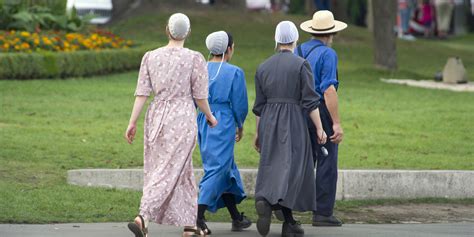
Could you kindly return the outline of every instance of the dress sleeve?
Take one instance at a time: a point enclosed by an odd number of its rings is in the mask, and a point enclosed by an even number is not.
[[[302,106],[305,110],[306,111],[310,112],[318,108],[320,102],[320,97],[316,92],[314,88],[314,81],[312,71],[308,61],[307,62],[306,59],[301,68],[300,74],[301,82],[301,104]]]
[[[246,85],[244,72],[240,69],[236,71],[232,84],[231,92],[230,97],[232,108],[233,114],[238,128],[242,128],[245,120],[248,113],[248,99]]]
[[[259,71],[257,70],[255,77],[255,82],[256,98],[254,104],[253,110],[252,110],[255,115],[260,117],[263,109],[265,105],[267,100],[265,95],[263,93],[259,76]]]
[[[199,53],[196,53],[193,64],[193,70],[191,76],[191,87],[192,95],[194,99],[207,99],[208,97],[208,72],[206,64],[206,62],[203,55]]]
[[[321,80],[320,89],[323,94],[332,84],[336,87],[337,87],[339,83],[337,79],[337,68],[338,60],[336,52],[334,50],[330,49],[322,56],[322,63]]]
[[[149,73],[148,68],[148,62],[149,52],[148,52],[143,56],[139,72],[137,85],[134,96],[150,96],[150,95],[152,91],[153,90]]]

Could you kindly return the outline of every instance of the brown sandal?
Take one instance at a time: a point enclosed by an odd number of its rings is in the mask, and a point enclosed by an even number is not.
[[[128,227],[135,235],[135,237],[147,237],[148,232],[148,228],[145,227],[145,222],[144,218],[140,215],[136,216],[140,218],[141,226],[138,225],[135,221],[133,222],[128,223]]]

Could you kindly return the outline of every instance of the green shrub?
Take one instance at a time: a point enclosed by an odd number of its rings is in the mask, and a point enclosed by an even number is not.
[[[52,78],[81,77],[86,76],[106,74],[131,70],[138,69],[143,55],[147,50],[146,46],[137,48],[121,49],[115,49],[96,51],[57,52],[25,53],[0,53],[0,79],[29,79]]]

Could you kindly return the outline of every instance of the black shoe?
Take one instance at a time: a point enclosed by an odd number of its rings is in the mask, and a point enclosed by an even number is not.
[[[243,230],[244,229],[249,228],[252,224],[252,222],[243,214],[245,213],[241,213],[241,217],[240,220],[233,220],[232,223],[232,229],[230,230],[238,232]]]
[[[260,235],[265,236],[269,233],[270,226],[271,222],[272,209],[269,203],[265,200],[257,200],[255,206],[256,204],[256,211],[258,216],[257,225],[257,229]]]
[[[285,221],[284,216],[282,210],[276,210],[275,209],[274,214],[277,220],[281,221]]]
[[[284,222],[282,228],[282,237],[300,237],[304,236],[304,230],[299,222],[292,223],[286,222]]]
[[[197,228],[201,230],[202,230],[202,232],[206,235],[211,235],[212,232],[211,231],[208,227],[206,223],[206,220],[204,219],[197,219],[196,224]]]
[[[328,217],[320,215],[314,215],[312,225],[315,226],[331,226],[335,227],[342,226],[342,221],[337,218],[334,216],[330,216]]]

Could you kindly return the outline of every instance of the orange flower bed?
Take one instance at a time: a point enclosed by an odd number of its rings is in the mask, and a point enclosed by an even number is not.
[[[133,42],[129,40],[125,40],[109,32],[101,31],[95,31],[88,34],[74,33],[51,32],[41,33],[32,33],[24,31],[9,31],[7,32],[0,32],[0,52],[23,52],[54,51],[70,52],[80,50],[90,50],[113,49],[128,48],[133,46]]]

